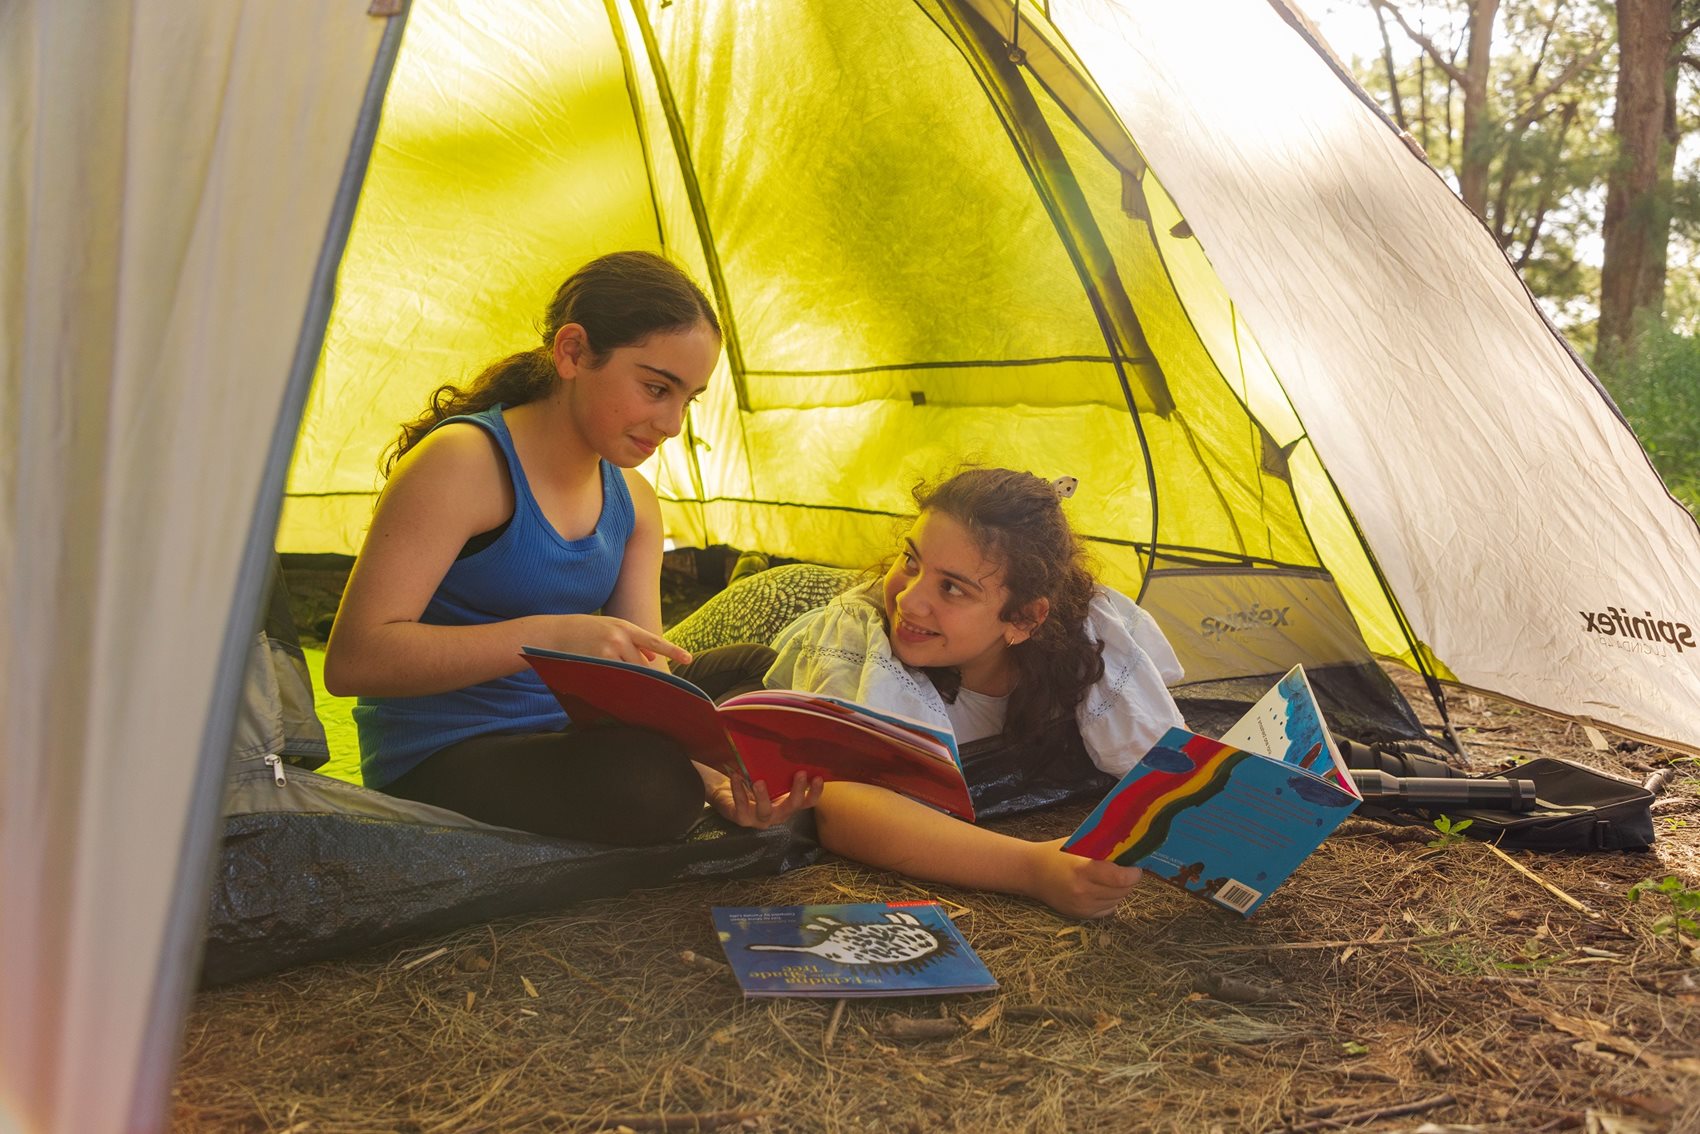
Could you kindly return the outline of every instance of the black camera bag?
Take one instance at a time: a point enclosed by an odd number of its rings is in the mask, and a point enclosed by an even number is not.
[[[1510,778],[1535,781],[1538,806],[1525,812],[1449,807],[1443,813],[1454,823],[1472,820],[1462,834],[1510,849],[1590,851],[1646,849],[1655,838],[1650,808],[1654,793],[1639,785],[1567,760],[1539,757],[1502,771],[1468,779]],[[1419,807],[1388,808],[1365,803],[1358,808],[1359,816],[1412,825],[1430,825],[1443,810]]]

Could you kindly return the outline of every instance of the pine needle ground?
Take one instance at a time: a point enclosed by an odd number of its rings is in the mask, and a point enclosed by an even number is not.
[[[1433,849],[1434,831],[1351,819],[1248,921],[1151,880],[1111,919],[1079,924],[1025,900],[918,884],[839,860],[765,879],[698,881],[465,929],[198,994],[185,1030],[171,1126],[180,1132],[701,1131],[1166,1131],[1652,1132],[1700,1131],[1700,941],[1654,930],[1667,898],[1626,899],[1635,882],[1672,876],[1700,890],[1700,763],[1625,739],[1592,740],[1579,727],[1486,697],[1459,693],[1452,706],[1481,771],[1536,753],[1572,759],[1635,780],[1668,765],[1678,774],[1654,808],[1657,843],[1649,853],[1508,854],[1469,840]],[[933,999],[745,1001],[722,964],[709,906],[871,901],[921,896],[939,899],[1002,984],[996,992]],[[1006,822],[1001,828],[1033,838],[1066,834],[1086,811],[1074,806]],[[1399,673],[1414,706],[1427,700]]]

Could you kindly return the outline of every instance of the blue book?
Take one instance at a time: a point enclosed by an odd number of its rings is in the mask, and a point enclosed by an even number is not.
[[[1362,801],[1346,766],[1328,733],[1302,667],[1294,667],[1219,741],[1173,727],[1130,770],[1063,846],[1070,853],[1142,868],[1248,917]]]
[[[928,901],[767,907],[712,907],[712,917],[727,959],[746,997],[868,997],[943,994],[995,989],[998,984],[938,904]]]

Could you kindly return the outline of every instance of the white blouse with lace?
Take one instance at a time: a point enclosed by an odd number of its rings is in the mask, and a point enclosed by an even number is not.
[[[852,589],[820,609],[808,612],[787,626],[772,643],[779,657],[764,679],[767,688],[791,688],[834,696],[915,718],[935,727],[951,728],[953,714],[924,673],[901,664],[892,654],[876,581]],[[1150,615],[1121,593],[1100,586],[1090,605],[1085,631],[1103,645],[1104,675],[1087,693],[1077,709],[1077,724],[1094,765],[1112,775],[1122,775],[1170,727],[1186,727],[1167,687],[1184,676],[1176,654]]]

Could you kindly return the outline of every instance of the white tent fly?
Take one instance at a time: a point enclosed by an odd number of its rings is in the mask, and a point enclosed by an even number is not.
[[[0,588],[8,624],[0,665],[0,1132],[145,1130],[162,1127],[217,837],[223,763],[295,442],[335,305],[351,231],[408,24],[464,31],[445,63],[503,73],[472,45],[504,44],[535,67],[587,36],[660,43],[626,74],[638,106],[657,59],[730,60],[730,44],[758,53],[769,24],[812,31],[831,57],[829,27],[986,28],[1085,142],[1124,174],[1148,168],[1179,215],[1200,279],[1177,281],[1198,334],[1275,451],[1311,458],[1328,497],[1299,495],[1311,539],[1348,596],[1362,639],[1397,655],[1404,631],[1457,682],[1690,750],[1700,750],[1700,530],[1665,491],[1616,410],[1547,322],[1494,243],[1440,180],[1267,0],[841,0],[736,6],[727,0],[578,0],[548,5],[415,0],[410,9],[366,0],[132,0],[116,4],[23,0],[0,6],[0,114],[10,159],[0,180],[0,369],[9,412],[0,428]],[[725,129],[716,149],[691,154],[699,176],[799,143],[795,137]],[[738,516],[702,506],[669,511],[683,542],[752,531]],[[691,244],[693,203],[651,226],[694,269],[725,251]],[[657,155],[690,136],[650,119]],[[691,477],[660,468],[680,502]],[[562,234],[565,253],[603,251]],[[976,192],[971,169],[949,191]],[[690,486],[709,501],[725,483]],[[878,60],[896,76],[909,56]]]

